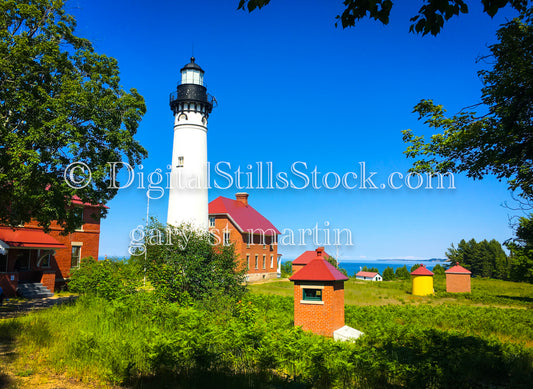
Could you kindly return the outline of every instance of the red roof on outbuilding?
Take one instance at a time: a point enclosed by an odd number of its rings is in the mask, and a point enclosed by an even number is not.
[[[422,264],[419,267],[409,274],[414,275],[419,275],[432,276],[435,274],[429,270]]]
[[[292,262],[293,265],[306,265],[317,257],[317,254],[316,250],[308,250],[310,251],[306,251],[303,253]],[[324,251],[323,252],[324,259],[331,256]]]
[[[445,273],[450,274],[471,274],[471,271],[461,266],[457,263],[456,265],[445,271]]]
[[[39,229],[21,228],[0,227],[0,239],[11,248],[45,248],[47,249],[64,248],[65,246],[49,235],[48,235]]]
[[[279,230],[268,220],[253,208],[249,205],[245,205],[243,202],[219,196],[219,197],[209,203],[209,215],[227,215],[234,223],[241,233],[247,233],[260,234],[269,235],[280,234]]]
[[[359,271],[356,275],[356,277],[370,277],[372,278],[379,274],[380,273],[375,272]]]
[[[349,279],[326,260],[320,257],[317,257],[309,263],[300,270],[288,279],[294,281],[345,281]]]

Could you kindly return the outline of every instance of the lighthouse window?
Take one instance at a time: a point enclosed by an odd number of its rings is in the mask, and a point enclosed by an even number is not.
[[[184,157],[182,156],[178,156],[178,160],[177,167],[183,167],[184,165]]]
[[[314,301],[321,301],[322,299],[322,290],[318,289],[303,289],[303,300]]]

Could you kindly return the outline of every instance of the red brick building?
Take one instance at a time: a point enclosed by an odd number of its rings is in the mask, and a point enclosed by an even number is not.
[[[457,263],[456,265],[445,271],[446,279],[446,291],[452,293],[471,293],[471,272]]]
[[[34,283],[39,282],[48,288],[52,293],[59,287],[63,286],[70,275],[70,269],[79,266],[81,258],[89,257],[98,258],[100,227],[100,219],[93,217],[95,206],[83,203],[75,198],[72,203],[83,211],[83,224],[71,234],[61,235],[62,229],[56,222],[52,222],[49,233],[45,233],[38,223],[33,221],[21,227],[0,226],[0,284],[6,296],[15,296],[19,283],[24,282]]]
[[[344,281],[349,279],[322,257],[318,255],[319,249],[317,249],[317,254],[315,258],[304,267],[298,271],[289,278],[294,284],[294,326],[301,326],[303,330],[310,331],[323,336],[333,337],[335,331],[344,327]]]
[[[272,223],[248,204],[248,193],[237,193],[235,200],[227,198],[221,196],[209,203],[209,229],[217,238],[219,243],[226,245],[234,244],[236,253],[240,261],[240,269],[247,269],[247,281],[253,281],[277,277],[278,259],[278,252],[277,237],[280,233]]]
[[[299,270],[316,258],[318,256],[327,258],[331,256],[325,252],[324,247],[320,247],[315,250],[306,251],[296,258],[292,263],[292,274],[295,274]]]

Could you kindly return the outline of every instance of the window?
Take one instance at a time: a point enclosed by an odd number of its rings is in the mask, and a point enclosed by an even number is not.
[[[76,225],[76,230],[80,230],[81,231],[83,230],[84,218],[84,211],[83,207],[76,207],[73,211],[76,216],[76,218],[78,218],[80,219],[80,223]]]
[[[251,248],[250,247],[252,236],[251,234],[247,234],[247,248]]]
[[[15,270],[20,271],[28,271],[30,268],[30,251],[28,250],[20,250],[17,254],[17,258],[15,264]]]
[[[250,268],[250,254],[248,254],[246,255],[247,265],[247,270],[251,269]]]
[[[73,244],[71,254],[71,266],[72,268],[77,267],[79,267],[80,263],[81,251],[81,246],[74,246]]]
[[[7,265],[8,260],[7,255],[3,254],[1,255],[0,256],[0,273],[4,273],[7,272]]]
[[[230,232],[224,232],[223,235],[223,245],[226,246],[230,245]]]
[[[177,168],[178,167],[183,167],[184,165],[184,156],[178,156]]]
[[[263,269],[266,269],[266,255],[263,255]]]
[[[255,258],[255,269],[258,269],[258,256],[256,253]]]
[[[318,289],[310,289],[307,288],[303,289],[303,300],[312,301],[322,301],[322,290]]]
[[[45,268],[49,268],[50,266],[51,260],[51,256],[52,252],[49,250],[39,250],[37,266],[40,267]]]
[[[273,254],[272,256],[271,254],[270,259],[270,268],[274,268]]]
[[[209,227],[215,227],[215,218],[216,217],[213,216],[209,217]]]

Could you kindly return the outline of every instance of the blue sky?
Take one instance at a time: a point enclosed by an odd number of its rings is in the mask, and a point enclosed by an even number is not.
[[[69,0],[66,8],[78,21],[77,35],[91,39],[97,52],[118,59],[123,88],[135,88],[146,98],[147,110],[136,137],[150,153],[142,168],[146,175],[158,168],[165,172],[172,156],[173,117],[168,105],[168,95],[176,88],[180,68],[188,62],[193,51],[199,65],[204,69],[208,92],[215,96],[219,104],[211,114],[208,127],[208,155],[212,167],[219,162],[229,162],[232,173],[240,166],[244,172],[249,164],[272,162],[275,172],[288,171],[295,162],[307,163],[307,176],[316,166],[321,173],[334,172],[341,176],[347,172],[360,174],[361,162],[365,162],[367,174],[377,172],[374,181],[379,187],[393,171],[407,175],[411,162],[405,158],[401,130],[411,128],[418,134],[432,134],[411,110],[422,98],[430,98],[446,107],[450,114],[479,101],[481,84],[476,74],[483,64],[476,63],[476,58],[486,54],[500,24],[516,15],[507,9],[492,19],[482,12],[478,1],[471,2],[469,14],[453,18],[438,37],[408,34],[409,18],[417,13],[417,2],[395,2],[389,26],[366,20],[351,29],[334,28],[335,16],[342,11],[342,1],[297,0],[291,1],[272,0],[269,6],[250,14],[237,10],[238,0],[170,1],[116,0],[112,2],[97,0]],[[500,205],[511,198],[505,184],[490,177],[481,181],[473,181],[462,175],[455,175],[455,190],[367,189],[324,189],[248,190],[250,204],[269,219],[279,230],[290,229],[294,231],[316,227],[350,229],[354,245],[338,247],[341,261],[351,259],[404,258],[417,259],[443,257],[450,244],[464,238],[507,240],[512,236],[508,218],[516,214]],[[101,226],[100,256],[127,256],[130,231],[146,221],[146,192],[132,187],[123,190],[108,204],[111,210]],[[295,241],[298,245],[281,247],[280,251],[287,260],[315,247],[308,235],[304,246],[300,238]],[[150,201],[150,214],[165,222],[169,196],[166,192],[162,199]],[[238,188],[210,189],[209,200],[222,196],[233,198]],[[227,181],[212,172],[212,179],[224,186]],[[302,186],[302,180],[292,175],[296,186]],[[326,247],[333,255],[336,247]]]

